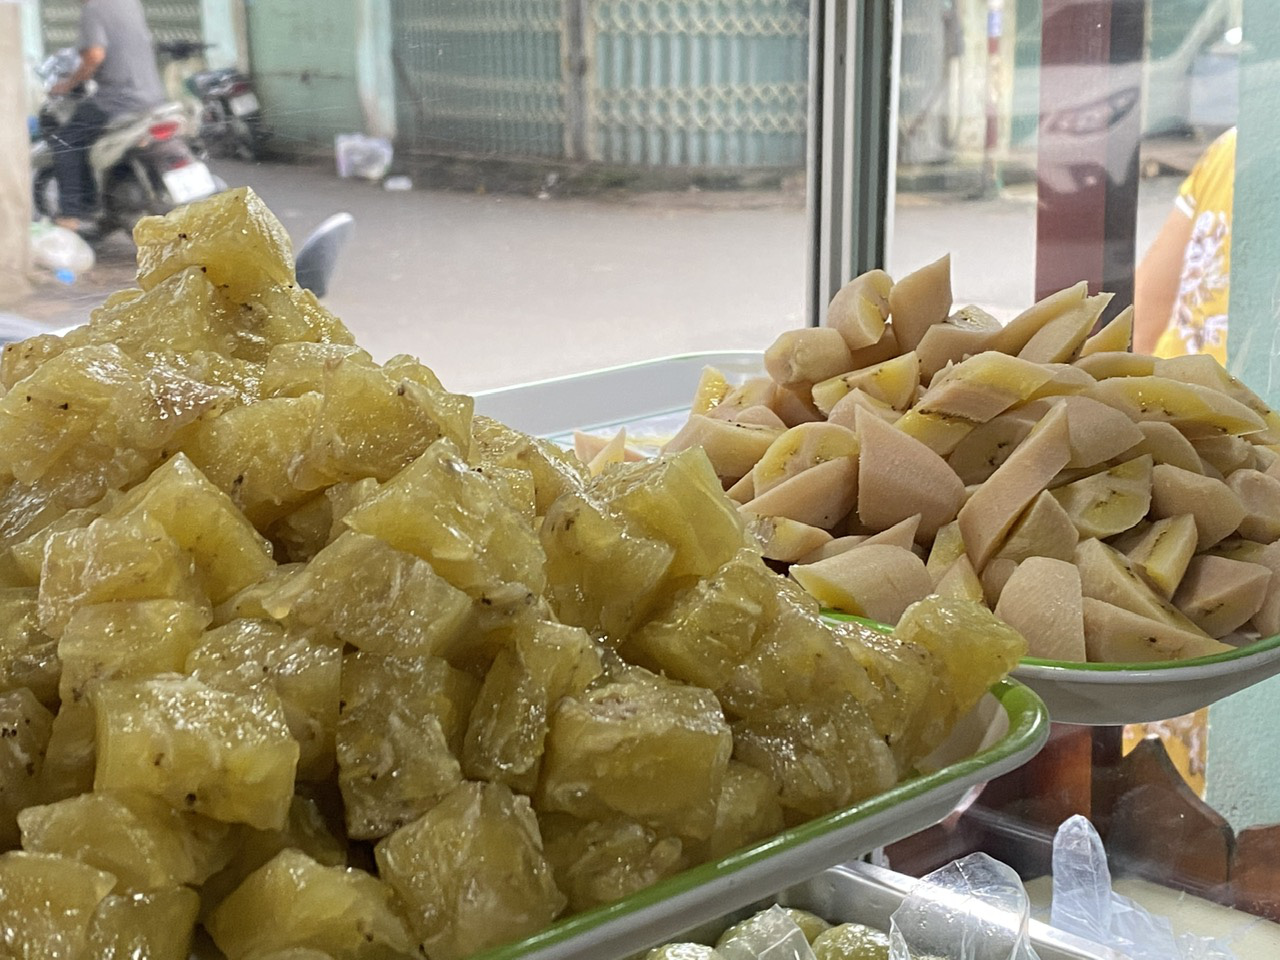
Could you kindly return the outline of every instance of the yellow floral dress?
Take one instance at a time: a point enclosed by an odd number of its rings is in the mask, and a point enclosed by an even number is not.
[[[1198,353],[1209,353],[1226,365],[1230,262],[1230,246],[1236,142],[1236,129],[1232,128],[1216,140],[1203,155],[1182,185],[1175,205],[1192,220],[1191,238],[1185,252],[1177,298],[1172,316],[1154,351],[1157,356],[1168,357]]]

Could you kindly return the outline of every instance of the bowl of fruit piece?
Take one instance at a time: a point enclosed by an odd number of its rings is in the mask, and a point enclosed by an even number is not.
[[[1053,294],[1004,325],[974,306],[953,310],[947,257],[895,282],[879,270],[853,279],[832,301],[825,326],[784,332],[763,356],[765,374],[741,380],[707,368],[694,391],[693,411],[663,450],[702,449],[770,561],[830,610],[891,624],[923,596],[937,595],[981,602],[1028,638],[1030,650],[1013,674],[1042,694],[1056,721],[1109,724],[1158,720],[1195,710],[1280,672],[1280,416],[1209,355],[1163,359],[1129,353],[1133,312],[1127,310],[1091,336],[1111,297],[1089,296],[1084,284]]]
[[[0,686],[0,924],[8,950],[30,957],[139,955],[184,960],[194,942],[229,960],[314,957],[464,959],[498,948],[525,957],[625,957],[641,928],[650,942],[943,818],[972,785],[1026,761],[1047,737],[1047,712],[1032,690],[1003,678],[1027,650],[1024,639],[971,600],[934,597],[915,605],[890,632],[824,620],[817,600],[773,572],[702,449],[590,471],[555,446],[481,415],[411,356],[376,363],[339,320],[295,284],[288,236],[255,194],[241,188],[137,224],[138,288],[110,295],[83,326],[6,345],[0,357]]]

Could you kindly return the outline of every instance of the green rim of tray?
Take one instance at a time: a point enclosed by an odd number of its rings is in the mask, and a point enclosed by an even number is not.
[[[1188,667],[1208,666],[1230,662],[1275,649],[1280,646],[1280,635],[1258,640],[1232,650],[1190,659],[1143,662],[1083,662],[1024,657],[1019,662],[1019,666],[1027,666],[1098,673],[1113,673],[1131,671],[1171,670]],[[877,622],[831,610],[823,610],[823,616],[833,620],[856,623],[882,631],[888,632],[889,628]]]
[[[931,773],[904,780],[889,790],[831,814],[814,819],[714,861],[687,870],[614,903],[567,918],[526,939],[478,954],[472,960],[515,960],[534,950],[545,948],[582,935],[619,918],[657,904],[805,842],[816,840],[841,828],[887,810],[904,801],[916,798],[953,780],[980,772],[984,768],[1014,755],[1045,733],[1050,719],[1042,701],[1029,687],[1005,679],[990,689],[1009,717],[1009,730],[997,743],[969,757]]]

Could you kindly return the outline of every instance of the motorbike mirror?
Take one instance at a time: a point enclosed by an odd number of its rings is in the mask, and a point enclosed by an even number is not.
[[[329,217],[305,240],[295,256],[295,271],[298,284],[305,289],[311,290],[317,297],[324,297],[341,250],[354,230],[354,216],[345,212],[339,212]]]

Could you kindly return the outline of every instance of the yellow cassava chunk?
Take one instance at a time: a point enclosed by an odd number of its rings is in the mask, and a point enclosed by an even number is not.
[[[530,594],[539,595],[545,586],[543,551],[532,528],[500,497],[500,487],[468,466],[452,442],[440,439],[377,491],[344,516],[345,524],[358,532],[377,537],[400,549],[421,557],[454,586],[493,606],[523,605]]]
[[[211,915],[206,926],[218,947],[232,960],[239,960],[290,947],[308,947],[323,951],[336,960],[400,960],[414,952],[414,942],[389,886],[367,873],[342,867],[322,865],[298,850],[285,850],[250,875]]]
[[[23,809],[38,801],[39,779],[51,731],[53,718],[28,689],[21,688],[0,694],[0,848],[7,849],[16,846],[19,836],[17,818]]]
[[[472,420],[470,462],[481,467],[496,466],[524,470],[532,477],[535,494],[535,508],[538,516],[543,516],[561,495],[582,489],[587,477],[586,469],[579,460],[548,441],[524,434],[488,417],[476,416]]]
[[[487,673],[470,716],[462,760],[467,777],[503,783],[528,795],[535,791],[549,723],[549,712],[564,697],[578,694],[601,673],[600,652],[584,629],[540,621],[532,631],[519,631],[512,645],[501,649]]]
[[[412,930],[432,960],[460,960],[477,952],[533,934],[551,922],[567,904],[564,895],[556,888],[550,867],[544,856],[538,824],[526,798],[513,794],[504,785],[469,782],[461,784],[434,809],[379,843],[375,851],[380,875],[395,890],[406,909]]]
[[[44,707],[56,709],[61,666],[57,652],[57,642],[39,629],[36,590],[32,588],[1,588],[0,593],[0,694],[26,687]]]
[[[201,268],[210,281],[233,298],[243,298],[269,284],[290,284],[294,281],[292,245],[285,229],[251,188],[244,187],[226,191],[199,203],[181,207],[162,217],[147,217],[139,221],[132,232],[137,245],[138,283],[146,291],[166,278],[190,266]]]
[[[219,820],[265,828],[278,827],[284,822],[292,793],[300,747],[291,737],[278,697],[268,691],[239,694],[212,688],[194,679],[164,677],[139,681],[108,681],[95,692],[97,766],[94,783],[95,790],[137,790],[160,798],[179,809],[200,813]]]
[[[19,817],[24,850],[72,857],[116,876],[116,892],[151,892],[182,884],[199,884],[223,867],[234,852],[236,839],[229,825],[194,814],[180,812],[156,797],[134,792],[88,793],[49,804],[27,808]]]
[[[768,775],[736,760],[731,760],[726,770],[717,807],[715,825],[709,838],[691,845],[692,862],[704,862],[718,860],[747,844],[773,836],[784,828],[783,813],[778,797],[778,787]]]
[[[342,703],[337,732],[338,783],[343,795],[348,831],[352,837],[366,839],[386,836],[431,808],[463,779],[458,758],[478,687],[475,679],[436,657],[385,657],[358,652],[345,658],[342,677]]]
[[[632,818],[662,833],[705,839],[714,827],[717,801],[733,744],[718,702],[708,691],[670,681],[635,667],[619,678],[603,679],[581,694],[561,700],[552,714],[538,797],[540,810],[564,812],[585,819],[605,819],[617,815]]]
[[[99,904],[91,922],[85,956],[101,960],[189,960],[199,901],[197,893],[186,887],[171,887],[156,892],[109,895]]]
[[[373,654],[446,656],[465,639],[471,616],[471,598],[438,575],[426,561],[364,534],[348,531],[317,553],[310,563],[264,598],[264,606],[274,616],[305,627],[324,627],[341,641]]]
[[[4,956],[27,960],[80,960],[95,910],[116,883],[113,876],[70,858],[14,851],[0,855],[0,946]]]
[[[563,814],[551,814],[539,818],[547,859],[553,869],[557,886],[568,895],[570,909],[576,912],[616,901],[645,888],[681,870],[688,862],[680,838],[663,836],[633,820],[616,818],[605,821],[583,821]]]
[[[335,733],[340,699],[341,649],[328,641],[327,635],[315,636],[268,621],[248,619],[232,621],[205,634],[185,661],[185,672],[209,686],[236,692],[266,689],[278,695],[290,733],[299,746],[298,779],[322,780],[332,772],[335,761]]]

